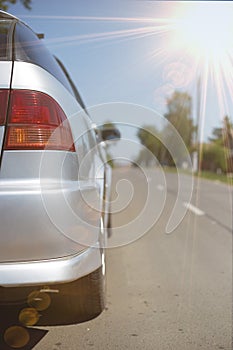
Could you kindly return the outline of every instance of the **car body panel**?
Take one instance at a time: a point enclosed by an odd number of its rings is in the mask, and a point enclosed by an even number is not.
[[[18,182],[6,181],[0,185],[1,238],[0,253],[1,262],[9,262],[38,260],[59,258],[75,254],[85,249],[90,246],[98,245],[100,213],[92,213],[91,208],[81,199],[88,196],[92,200],[98,193],[92,183],[88,188],[86,182],[84,186],[80,187],[80,183],[74,182],[68,182],[65,189],[65,182],[62,189],[59,184],[51,183],[44,183],[42,188],[40,183],[24,181]]]
[[[80,105],[70,90],[49,71],[34,63],[18,60],[0,62],[0,87],[12,90],[26,90],[35,91],[46,94],[56,101],[66,116],[70,126],[74,142],[75,152],[64,151],[12,150],[5,150],[2,144],[0,176],[0,220],[1,224],[0,239],[0,286],[21,286],[30,284],[57,283],[63,283],[80,278],[98,269],[103,263],[103,248],[106,233],[104,220],[106,219],[104,198],[106,185],[105,165],[98,146],[90,118]],[[5,126],[0,126],[0,146],[4,141]],[[17,26],[18,19],[12,19]]]
[[[13,63],[8,61],[0,61],[0,69],[1,73],[0,84],[0,88],[10,88],[11,78],[12,71],[12,67]]]

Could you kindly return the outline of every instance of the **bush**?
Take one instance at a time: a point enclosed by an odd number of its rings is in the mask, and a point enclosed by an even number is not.
[[[220,145],[216,143],[211,143],[209,144],[204,144],[202,149],[201,160],[201,169],[213,172],[218,172],[220,168],[223,173],[227,173],[227,161],[228,153],[227,149]]]

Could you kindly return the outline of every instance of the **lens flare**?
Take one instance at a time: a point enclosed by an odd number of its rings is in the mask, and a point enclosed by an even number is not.
[[[27,345],[30,339],[29,332],[25,328],[18,326],[12,326],[7,329],[4,334],[4,340],[6,344],[10,347],[15,349],[19,349]]]
[[[206,120],[207,106],[207,97],[210,90],[216,95],[216,104],[220,118],[222,118],[226,115],[230,115],[231,106],[230,97],[233,93],[233,24],[232,20],[233,16],[233,3],[224,1],[220,2],[214,2],[197,2],[183,3],[178,6],[174,16],[173,29],[171,33],[171,39],[173,50],[178,53],[181,61],[188,61],[194,72],[196,77],[196,83],[199,81],[198,95],[199,103],[197,115],[199,115],[198,119],[199,139],[201,143],[204,139],[204,132]]]
[[[28,303],[31,307],[37,309],[35,310],[41,311],[45,310],[50,306],[51,302],[51,297],[46,293],[38,291],[33,291],[28,297]]]
[[[177,19],[174,24],[176,40],[177,44],[184,47],[189,50],[198,57],[207,58],[211,61],[215,62],[224,59],[225,55],[232,51],[233,45],[233,26],[232,22],[233,8],[232,4],[229,6],[225,6],[211,2],[211,4],[202,3],[190,5],[182,14],[182,18]]]
[[[39,314],[37,310],[33,308],[25,308],[20,311],[19,318],[20,323],[25,326],[32,326],[36,324],[38,322],[39,318]]]

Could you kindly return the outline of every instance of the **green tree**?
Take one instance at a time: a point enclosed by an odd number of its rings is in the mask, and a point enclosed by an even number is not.
[[[17,3],[19,1],[17,0],[0,0],[0,9],[6,11],[7,11],[10,5],[13,5]],[[24,7],[30,10],[31,8],[31,0],[20,0],[20,1]]]
[[[192,98],[188,93],[184,92],[175,91],[170,98],[167,99],[167,112],[164,117],[174,126],[180,135],[189,151],[192,151],[193,145],[194,134],[196,133],[196,128],[194,125],[192,117]]]
[[[218,144],[225,147],[230,149],[233,150],[233,124],[230,119],[229,116],[226,115],[223,120],[222,125],[222,127],[216,128],[214,128],[212,133],[212,137],[209,138],[210,141]]]
[[[223,173],[227,172],[227,149],[223,147],[217,143],[213,142],[209,143],[202,146],[202,160],[201,169],[203,170],[207,170],[212,172],[216,172],[220,169]]]
[[[233,150],[233,124],[228,116],[225,116],[224,121],[224,143],[225,147],[229,148],[229,149]]]
[[[141,151],[135,161],[135,162],[140,164],[144,164],[147,166],[154,165],[156,161],[156,159],[161,160],[162,144],[159,138],[159,133],[155,126],[151,125],[144,125],[143,127],[138,130],[137,135],[142,145],[143,145],[147,148],[142,150]]]
[[[223,145],[223,137],[222,128],[220,127],[216,128],[214,128],[212,132],[212,136],[210,138],[209,136],[209,141],[212,142],[216,143],[220,145]]]
[[[197,131],[197,129],[193,122],[192,115],[192,98],[188,93],[184,92],[175,91],[167,100],[167,112],[164,116],[169,122],[175,128],[182,139],[189,152],[193,152],[194,148],[194,136]],[[176,147],[176,141],[177,137],[169,124],[167,124],[163,130],[163,140],[165,140],[165,144],[169,146],[170,150]],[[162,158],[162,163],[171,166],[175,165],[174,161],[176,161],[176,164],[181,166],[185,158],[185,154],[179,154],[179,159],[173,160],[168,150],[163,147]]]
[[[209,139],[210,143],[205,145],[204,144],[202,155],[202,169],[206,170],[215,171],[220,168],[224,172],[233,172],[233,125],[228,116],[225,116],[222,123],[222,126],[213,129],[212,135]]]

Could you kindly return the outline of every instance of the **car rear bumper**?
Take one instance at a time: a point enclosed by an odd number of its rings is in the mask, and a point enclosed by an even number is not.
[[[15,286],[35,284],[64,283],[78,279],[92,272],[101,266],[101,241],[104,232],[101,228],[102,219],[101,204],[101,181],[85,179],[81,180],[77,179],[77,168],[72,165],[77,163],[75,156],[69,153],[64,156],[61,152],[46,152],[47,161],[44,167],[44,172],[37,173],[43,169],[41,165],[41,152],[17,152],[17,159],[15,152],[5,152],[2,162],[0,177],[0,216],[1,228],[0,237],[1,241],[0,248],[0,286]],[[28,177],[23,177],[22,171],[26,172]],[[19,163],[16,168],[16,158]],[[11,172],[11,178],[6,170]],[[57,173],[61,174],[59,179]]]
[[[100,249],[91,247],[86,249],[79,254],[57,259],[46,260],[25,262],[9,263],[0,263],[0,285],[7,287],[50,283],[63,283],[72,281],[80,278],[90,273],[99,268],[102,264],[102,253]]]

